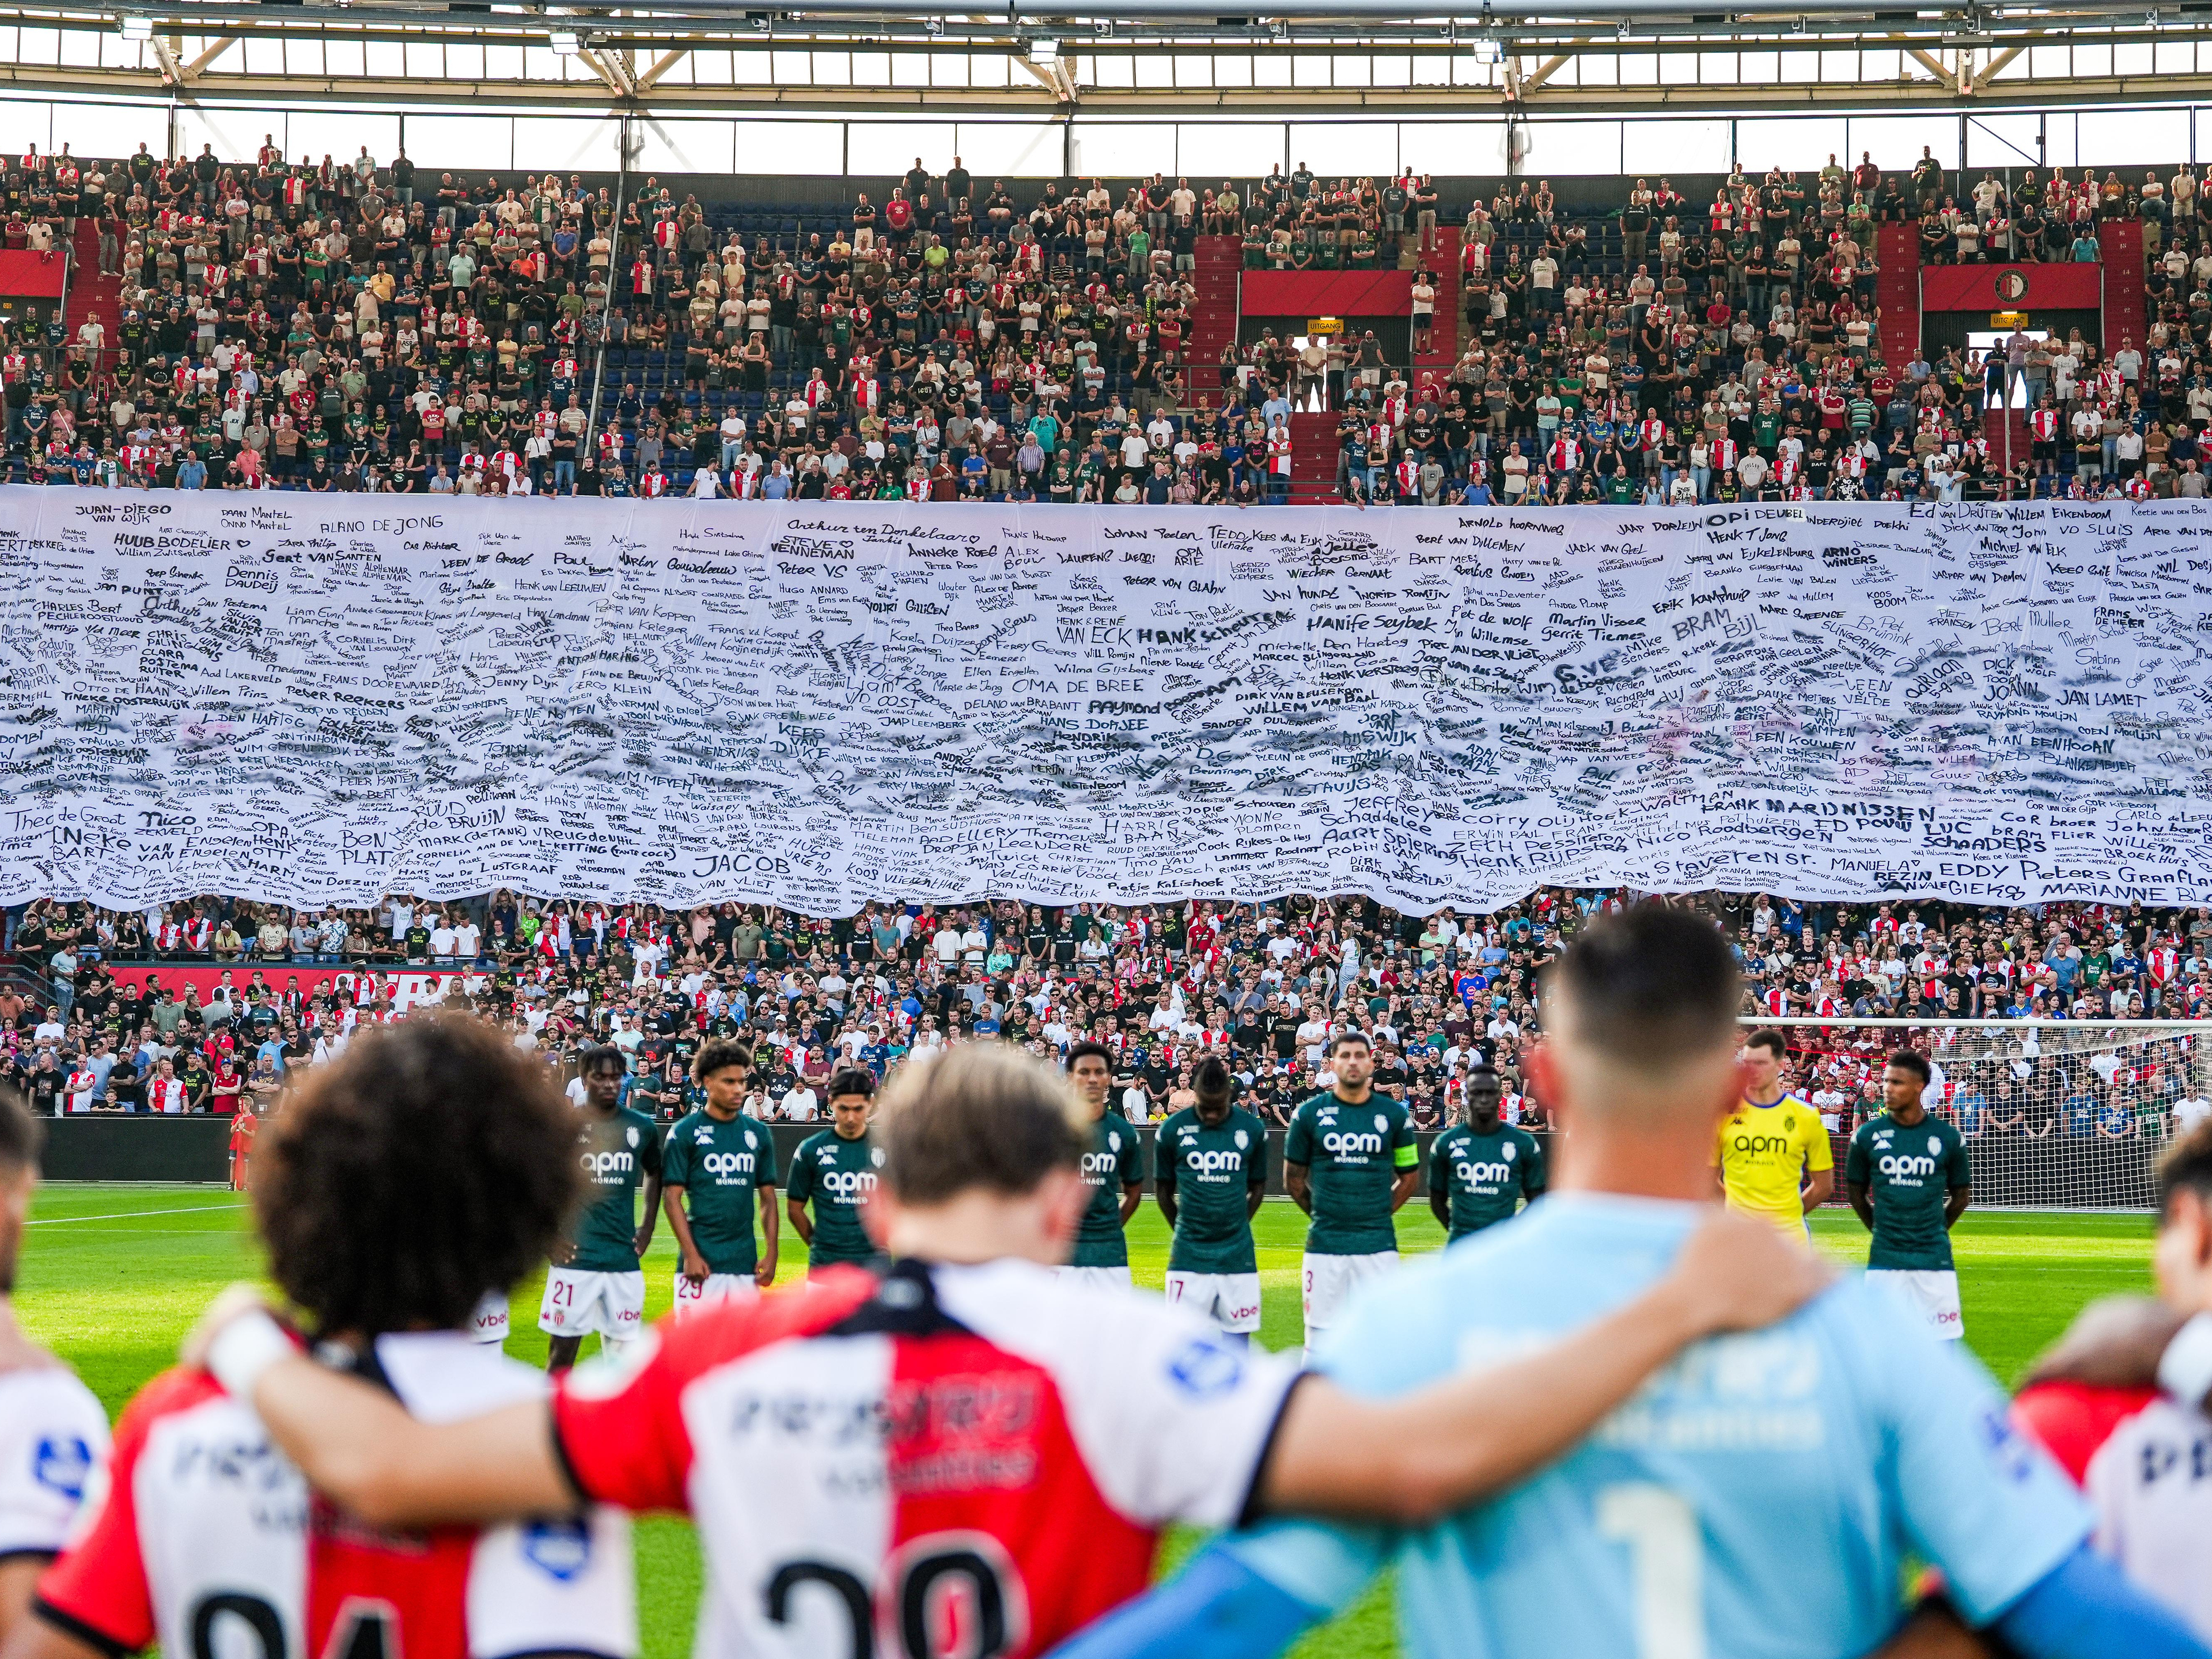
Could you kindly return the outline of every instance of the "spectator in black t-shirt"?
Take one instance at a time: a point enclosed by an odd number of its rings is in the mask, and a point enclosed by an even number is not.
[[[118,1057],[107,1079],[108,1103],[112,1109],[128,1113],[143,1113],[145,1109],[144,1085],[134,1060],[128,1053]]]
[[[36,1062],[24,1081],[23,1091],[29,1101],[32,1113],[42,1116],[58,1115],[58,1098],[65,1079],[58,1067],[53,1049],[42,1048]]]

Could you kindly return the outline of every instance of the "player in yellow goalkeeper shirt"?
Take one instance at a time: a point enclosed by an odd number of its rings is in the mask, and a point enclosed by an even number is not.
[[[1768,1028],[1753,1033],[1742,1052],[1747,1085],[1744,1098],[1718,1127],[1714,1161],[1729,1206],[1767,1218],[1785,1231],[1810,1236],[1805,1214],[1827,1200],[1834,1188],[1832,1156],[1828,1137],[1817,1113],[1804,1099],[1783,1089],[1779,1075],[1786,1045],[1780,1032]]]

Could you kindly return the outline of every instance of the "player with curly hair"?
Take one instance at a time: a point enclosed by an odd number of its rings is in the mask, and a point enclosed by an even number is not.
[[[28,1636],[11,1645],[11,1659],[111,1659],[159,1644],[170,1654],[218,1652],[224,1629],[257,1637],[270,1654],[465,1655],[470,1659],[553,1653],[625,1659],[635,1651],[635,1606],[626,1518],[608,1508],[556,1504],[547,1517],[485,1528],[372,1528],[332,1507],[272,1443],[250,1409],[204,1372],[173,1370],[147,1384],[118,1423],[112,1478],[93,1501],[89,1523],[40,1581]],[[543,1396],[544,1376],[472,1340],[466,1325],[485,1292],[505,1290],[548,1256],[582,1197],[574,1114],[532,1062],[491,1028],[463,1018],[428,1018],[359,1036],[338,1060],[315,1070],[262,1139],[252,1197],[270,1271],[319,1364],[369,1381],[419,1419],[438,1422]]]

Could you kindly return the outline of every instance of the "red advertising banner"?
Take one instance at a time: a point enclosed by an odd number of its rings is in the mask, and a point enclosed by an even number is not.
[[[1411,315],[1413,273],[1394,270],[1356,271],[1246,271],[1242,277],[1241,312],[1247,317],[1308,319],[1330,317],[1347,319]]]
[[[58,251],[47,256],[23,250],[0,251],[0,295],[10,297],[57,299],[62,297],[66,268],[63,253]]]
[[[2094,263],[1923,266],[1920,271],[1923,313],[2063,310],[2099,310],[2102,306],[2104,266]]]
[[[111,967],[118,991],[135,984],[150,1002],[160,988],[181,1000],[189,987],[203,1007],[226,1000],[244,1006],[250,990],[258,986],[278,995],[295,989],[307,998],[332,988],[362,1006],[382,997],[397,1011],[442,999],[456,979],[471,989],[482,981],[479,975],[424,969],[382,970],[285,963],[226,966],[163,963],[155,964],[115,964]]]

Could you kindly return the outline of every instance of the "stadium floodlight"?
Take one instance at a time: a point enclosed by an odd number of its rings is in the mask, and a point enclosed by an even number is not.
[[[1504,53],[1501,42],[1494,37],[1478,38],[1474,44],[1474,60],[1479,65],[1493,65],[1502,62]]]
[[[143,15],[125,15],[119,21],[120,37],[126,42],[142,43],[150,40],[152,32],[151,20]]]
[[[550,49],[557,55],[565,57],[576,55],[580,45],[580,36],[574,30],[557,30],[551,33],[550,39]]]
[[[1059,56],[1059,46],[1056,40],[1049,38],[1039,38],[1030,40],[1027,48],[1028,62],[1043,67],[1048,67],[1056,63]]]

